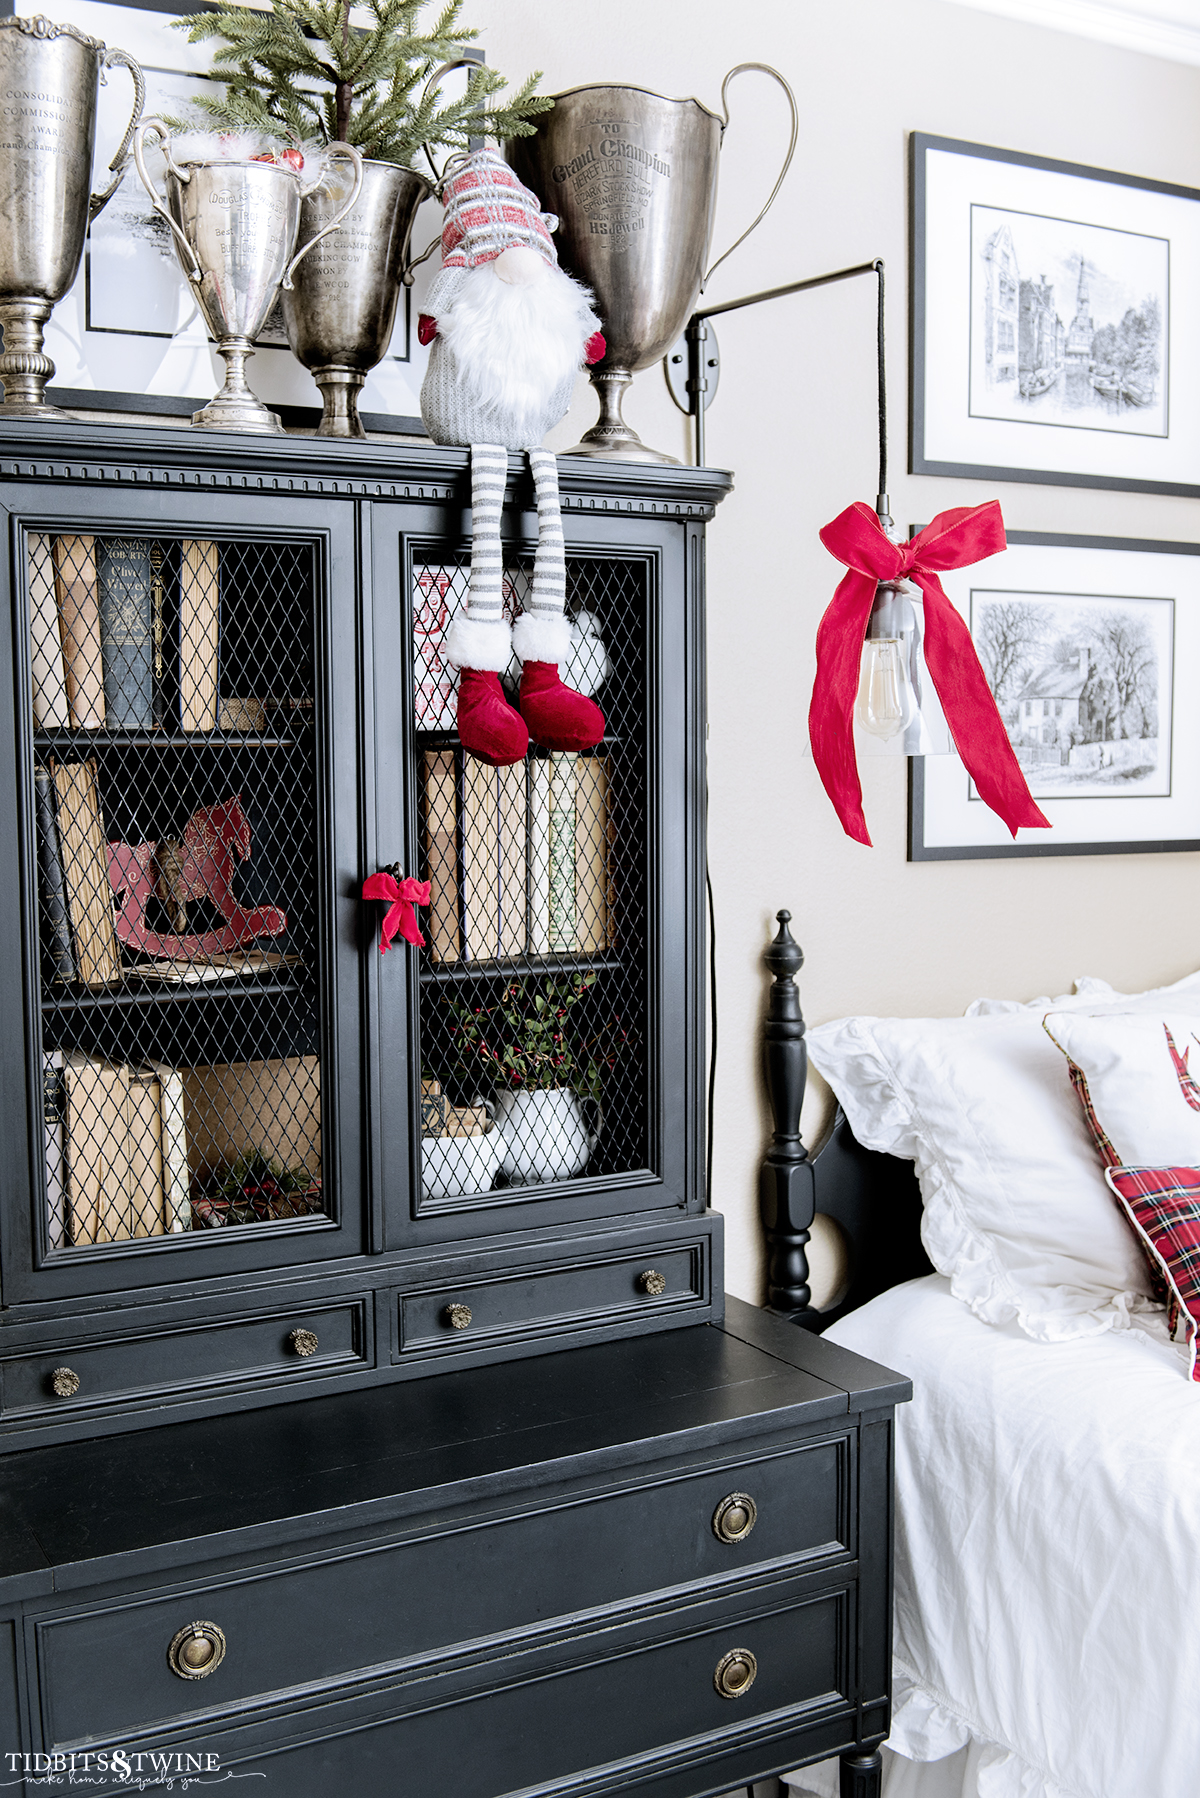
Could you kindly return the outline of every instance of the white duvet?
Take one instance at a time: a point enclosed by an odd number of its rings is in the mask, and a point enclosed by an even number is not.
[[[913,1378],[916,1397],[898,1411],[894,1721],[889,1747],[909,1761],[944,1763],[924,1770],[895,1759],[884,1785],[893,1798],[1191,1798],[1200,1788],[1200,1396],[1158,1314],[1137,1318],[1138,1328],[1060,1344],[1032,1342],[1014,1327],[986,1325],[950,1294],[948,1279],[933,1275],[890,1291],[833,1327],[830,1337]],[[791,1775],[798,1790],[835,1794],[836,1762]]]

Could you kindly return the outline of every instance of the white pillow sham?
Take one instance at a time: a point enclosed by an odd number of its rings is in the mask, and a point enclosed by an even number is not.
[[[1122,998],[1129,998],[1150,1000],[1168,998],[1200,991],[1200,969],[1173,983],[1132,995],[1124,994],[1099,977],[1082,976],[1074,984],[1075,996],[1090,996],[1099,1000],[1116,1000]]]
[[[1045,1028],[1051,1039],[1083,1077],[1087,1091],[1081,1094],[1122,1167],[1200,1167],[1200,1021],[1194,1012],[1177,1009],[1182,995],[1175,994],[1176,1005],[1149,1013],[1092,1016],[1053,1011],[1045,1018]]]
[[[861,1144],[914,1161],[923,1193],[922,1241],[936,1269],[951,1279],[953,1292],[988,1323],[1016,1322],[1028,1336],[1051,1342],[1091,1334],[1126,1323],[1130,1312],[1151,1302],[1147,1269],[1138,1244],[1111,1197],[1064,1059],[1043,1028],[1039,1009],[955,1019],[850,1018],[812,1028],[806,1037],[814,1067],[829,1082]],[[1151,998],[1090,1005],[1094,1014],[1159,1008]],[[1200,1017],[1200,988],[1191,1002],[1180,994],[1175,1007]]]

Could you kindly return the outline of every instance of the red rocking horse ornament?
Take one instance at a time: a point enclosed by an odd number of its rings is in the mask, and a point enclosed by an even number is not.
[[[280,936],[288,927],[285,913],[273,905],[247,910],[237,905],[232,888],[235,861],[247,861],[251,853],[251,832],[239,795],[196,812],[188,821],[180,847],[178,893],[182,899],[210,899],[226,920],[225,927],[187,936],[150,930],[145,923],[146,904],[157,888],[156,860],[158,844],[150,841],[133,846],[118,841],[107,844],[109,883],[120,900],[115,915],[117,937],[126,947],[150,956],[199,961],[218,953],[232,951],[261,936]]]

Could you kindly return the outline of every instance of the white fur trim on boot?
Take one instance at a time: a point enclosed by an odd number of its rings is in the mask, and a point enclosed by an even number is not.
[[[481,621],[462,615],[453,619],[442,640],[441,651],[445,660],[460,668],[501,673],[507,669],[512,653],[513,636],[509,626],[506,622]]]
[[[565,662],[572,648],[571,627],[565,616],[538,617],[524,611],[515,621],[512,628],[512,648],[522,662],[530,660],[556,663]]]

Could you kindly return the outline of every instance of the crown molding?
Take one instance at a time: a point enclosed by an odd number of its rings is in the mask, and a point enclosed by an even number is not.
[[[1147,0],[1146,4],[1111,4],[1106,0],[951,0],[955,4],[967,6],[1056,30],[1080,35],[1134,51],[1200,67],[1200,5],[1187,0]]]

